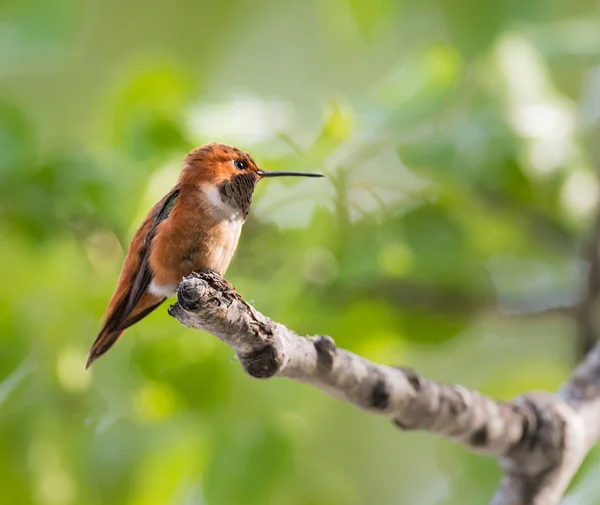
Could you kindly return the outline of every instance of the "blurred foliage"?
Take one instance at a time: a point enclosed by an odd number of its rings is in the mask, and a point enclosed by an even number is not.
[[[461,383],[506,400],[530,389],[555,389],[570,371],[576,346],[573,321],[551,310],[577,303],[586,271],[584,249],[599,197],[597,140],[600,115],[600,19],[597,2],[432,0],[417,3],[383,0],[173,2],[8,0],[0,5],[0,255],[0,502],[22,505],[125,504],[287,505],[484,503],[500,478],[495,463],[429,435],[403,435],[386,423],[303,386],[282,381],[260,382],[246,378],[227,348],[212,337],[182,328],[161,309],[135,327],[88,373],[82,366],[117,277],[128,241],[149,207],[174,183],[185,152],[207,141],[232,143],[251,152],[264,169],[299,169],[326,172],[327,180],[268,181],[260,185],[228,278],[258,309],[304,334],[331,334],[339,344],[378,362],[413,366],[434,379]],[[573,486],[572,503],[596,504],[598,452],[592,454]]]

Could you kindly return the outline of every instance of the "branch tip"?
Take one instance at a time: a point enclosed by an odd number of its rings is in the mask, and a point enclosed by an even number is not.
[[[188,277],[179,284],[177,291],[177,297],[179,305],[186,311],[190,312],[196,310],[202,300],[203,282],[202,280],[196,277]]]

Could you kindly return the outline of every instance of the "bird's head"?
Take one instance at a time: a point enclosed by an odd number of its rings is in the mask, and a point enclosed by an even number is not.
[[[180,177],[180,183],[191,183],[204,188],[217,188],[222,201],[239,207],[243,212],[245,217],[248,213],[252,195],[257,182],[264,178],[285,176],[324,177],[320,174],[300,172],[274,171],[265,171],[259,168],[252,157],[247,153],[235,147],[223,144],[211,143],[194,149],[186,156],[183,170]]]

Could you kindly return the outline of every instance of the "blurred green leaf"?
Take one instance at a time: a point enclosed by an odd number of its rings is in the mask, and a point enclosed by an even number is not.
[[[376,0],[368,2],[361,0],[348,0],[351,12],[355,21],[366,40],[370,40],[383,28],[390,22],[390,17],[394,14],[394,10],[398,8],[398,3],[391,0]]]
[[[111,135],[117,147],[125,150],[136,160],[146,160],[170,153],[175,150],[184,150],[190,147],[182,128],[183,108],[190,101],[192,89],[190,79],[184,70],[170,63],[153,63],[133,70],[116,97],[112,122],[110,123]],[[149,165],[148,170],[153,168]]]
[[[23,2],[16,0],[7,0],[0,7],[4,22],[0,26],[0,38],[4,43],[0,45],[0,60],[19,67],[25,62],[35,62],[50,57],[55,57],[67,49],[69,44],[74,38],[76,31],[79,15],[78,2],[71,0],[59,0],[50,4],[41,0],[30,0]]]
[[[26,167],[27,163],[34,159],[36,152],[33,137],[32,127],[25,115],[18,108],[5,103],[0,103],[0,190],[5,185],[4,181],[12,171],[23,171]]]

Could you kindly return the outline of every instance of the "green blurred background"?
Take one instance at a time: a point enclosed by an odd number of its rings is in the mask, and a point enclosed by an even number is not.
[[[587,269],[584,253],[599,196],[598,126],[600,117],[600,6],[593,0],[423,0],[194,1],[88,0],[3,0],[0,11],[0,503],[14,505],[413,505],[486,503],[501,477],[496,463],[429,434],[400,432],[387,420],[359,412],[308,387],[281,380],[262,382],[245,377],[231,350],[211,336],[183,328],[166,314],[166,305],[129,331],[112,351],[85,373],[84,360],[115,284],[127,244],[145,213],[173,184],[186,151],[209,140],[234,144],[250,152],[264,169],[300,169],[327,173],[327,180],[268,181],[260,185],[228,278],[260,311],[304,334],[331,334],[340,345],[381,363],[411,366],[433,379],[462,384],[506,400],[530,389],[554,390],[567,376],[578,354],[575,321],[559,309],[578,303]],[[592,454],[571,489],[569,504],[600,504],[599,454]]]

